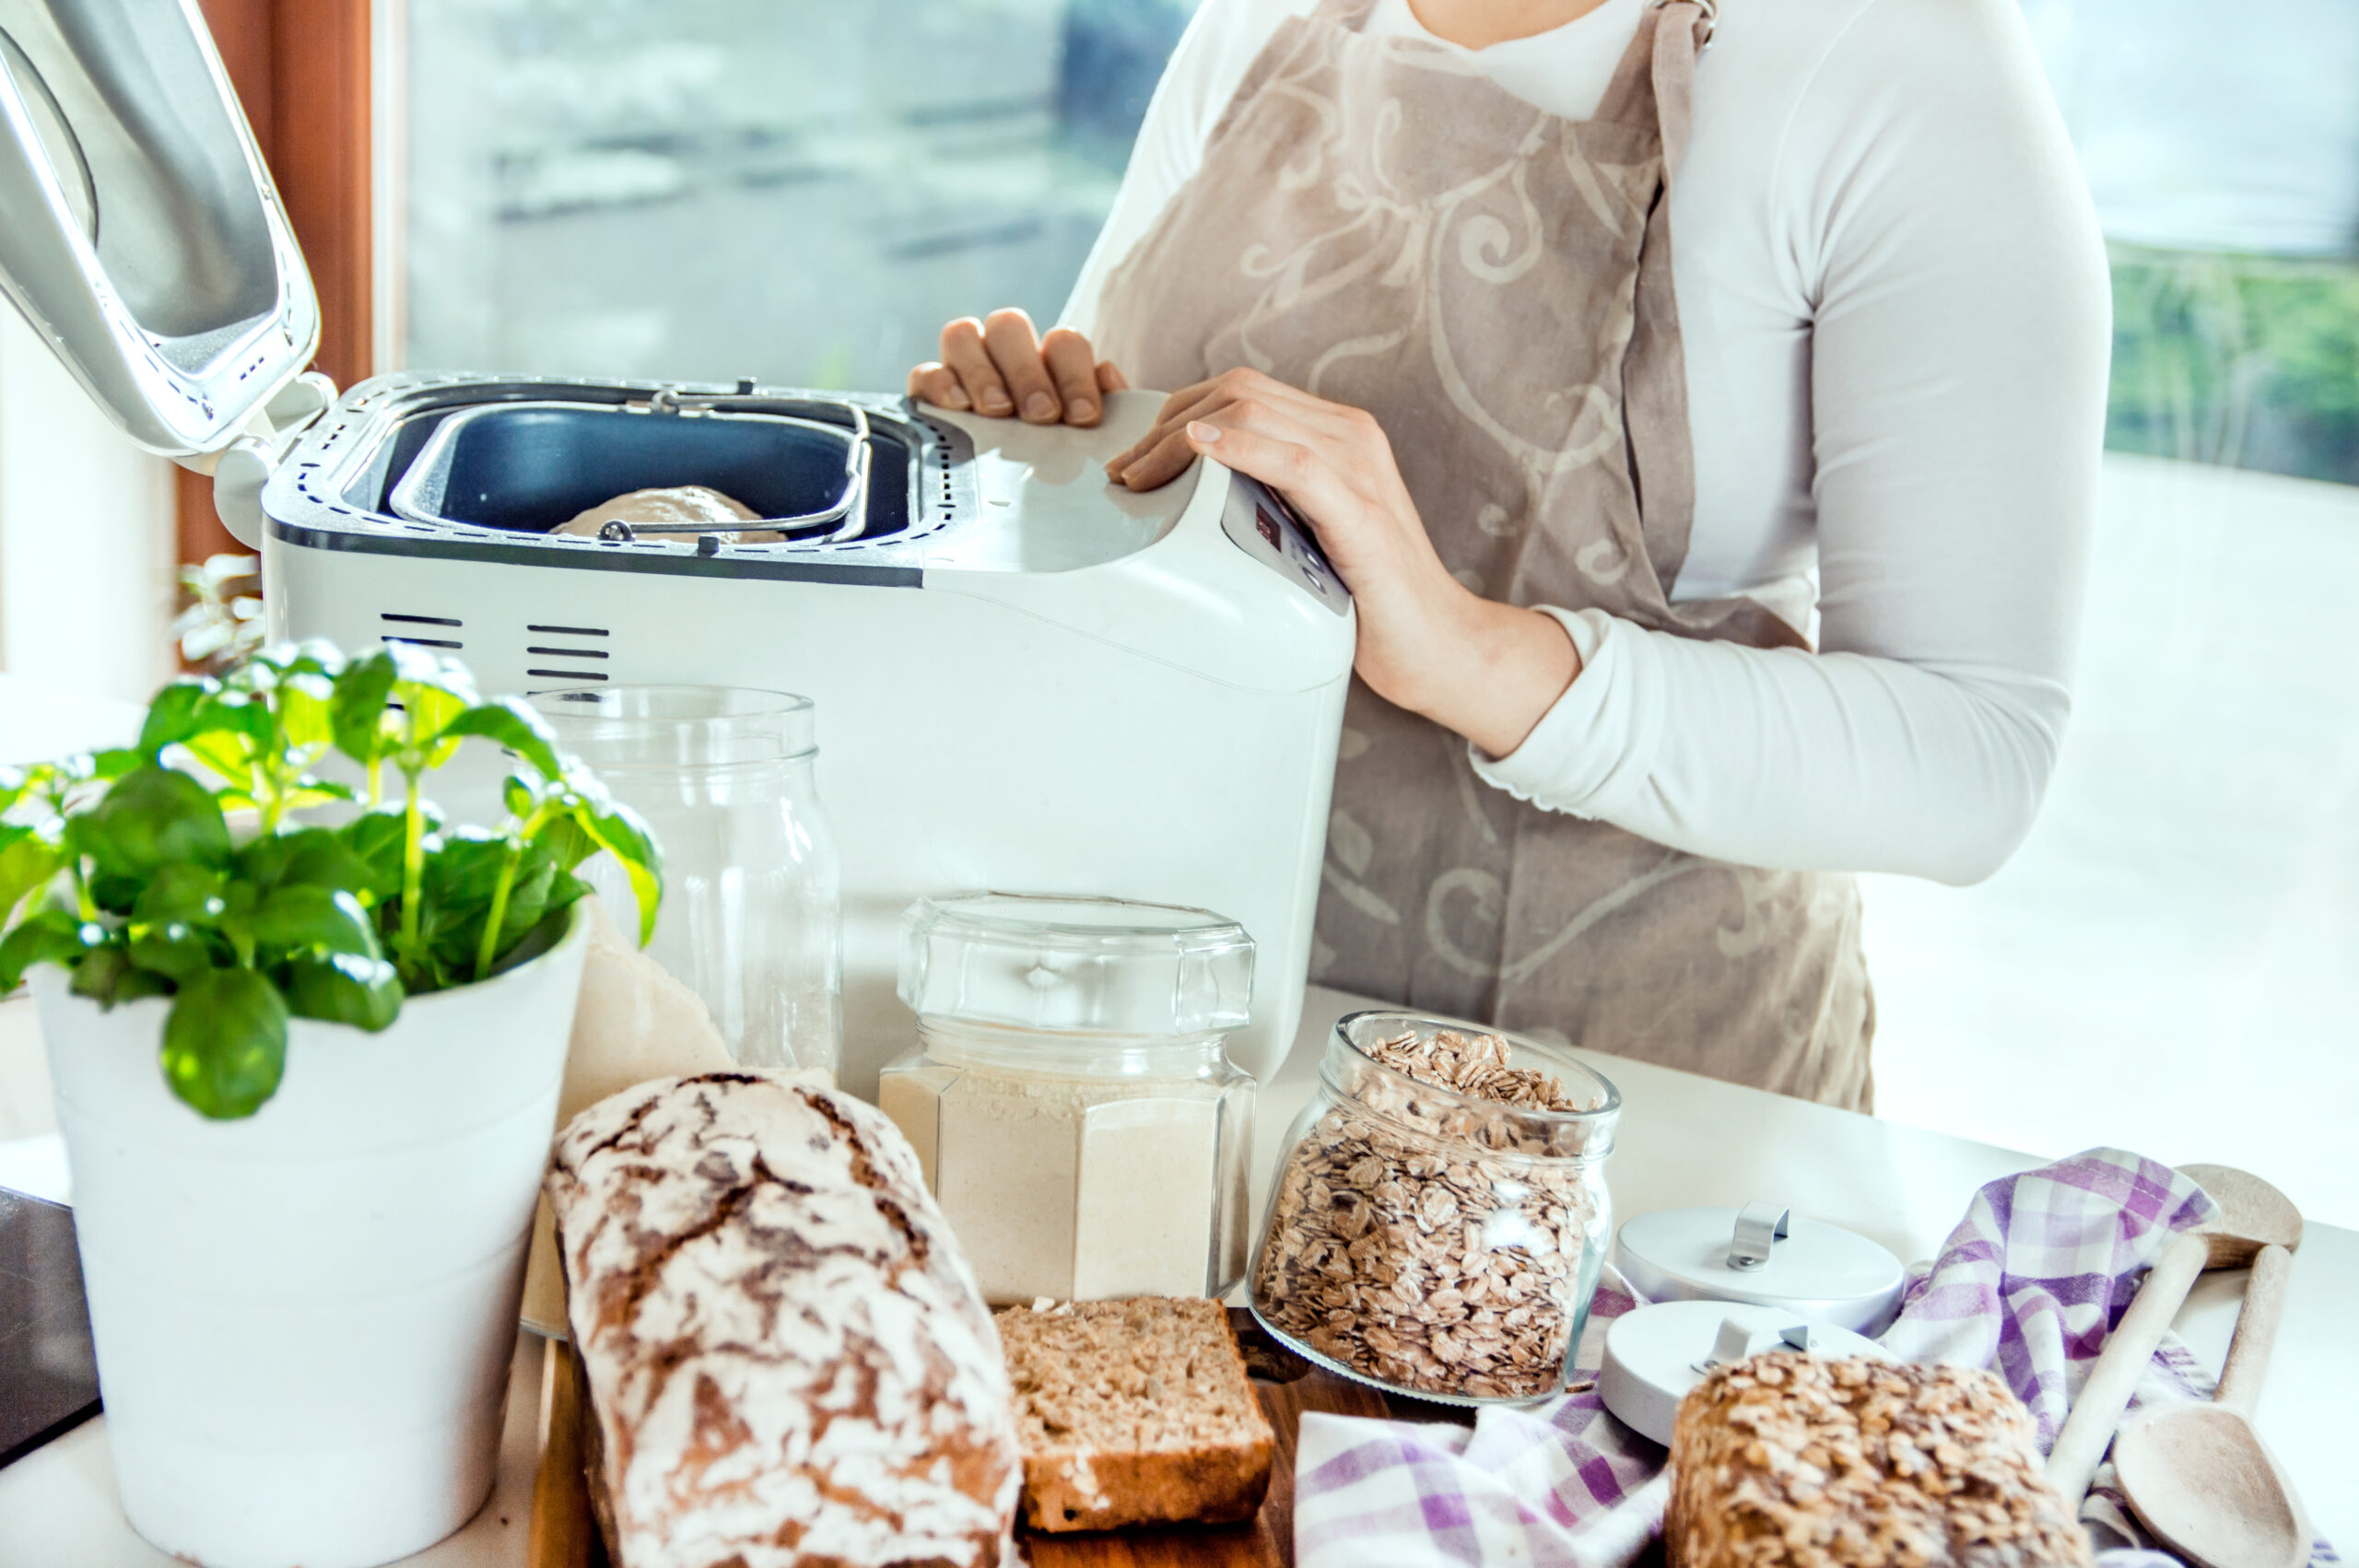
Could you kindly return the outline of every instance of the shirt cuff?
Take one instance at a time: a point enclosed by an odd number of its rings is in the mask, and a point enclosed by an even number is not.
[[[1469,742],[1470,760],[1479,778],[1520,800],[1584,818],[1612,818],[1634,801],[1645,786],[1661,737],[1663,704],[1655,649],[1646,630],[1596,609],[1573,612],[1541,606],[1565,627],[1581,661],[1581,672],[1517,749],[1504,757],[1493,758]]]

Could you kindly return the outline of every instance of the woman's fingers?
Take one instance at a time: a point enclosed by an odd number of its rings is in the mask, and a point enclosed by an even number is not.
[[[941,359],[914,367],[909,380],[910,396],[953,410],[973,410],[996,418],[1018,414],[1030,423],[1048,424],[1062,420],[1078,427],[1093,427],[1102,418],[1104,396],[1129,388],[1127,378],[1110,362],[1099,363],[1086,335],[1066,328],[1052,329],[1043,340],[1024,310],[1008,307],[983,320],[962,318],[946,324],[941,337]]]
[[[1135,493],[1156,489],[1187,471],[1198,454],[1189,443],[1184,424],[1152,446],[1125,454],[1119,468],[1109,464],[1109,478]]]
[[[913,368],[909,377],[908,394],[912,400],[956,411],[967,411],[973,405],[956,372],[940,361],[925,363]]]
[[[984,324],[972,317],[955,320],[944,328],[941,339],[942,362],[956,375],[974,409],[991,417],[1007,416],[1016,407],[986,345]]]
[[[1332,463],[1324,460],[1312,444],[1251,429],[1234,418],[1190,421],[1181,433],[1192,450],[1275,488],[1298,508],[1314,525],[1344,516],[1359,501]]]
[[[1043,357],[1042,346],[1030,318],[1023,310],[1010,307],[992,312],[984,322],[984,340],[992,358],[1011,393],[1017,415],[1030,424],[1055,424],[1062,416],[1062,404]]]
[[[1109,476],[1136,490],[1154,489],[1183,471],[1194,458],[1183,433],[1189,420],[1203,418],[1227,406],[1235,400],[1208,382],[1170,396],[1148,433],[1130,448],[1108,462]]]
[[[1250,402],[1296,419],[1305,429],[1336,440],[1352,440],[1366,418],[1362,411],[1316,396],[1254,370],[1238,369],[1170,393],[1147,436],[1107,464],[1109,474],[1119,479],[1148,454],[1185,448],[1184,426],[1239,403]],[[1172,474],[1165,472],[1154,484],[1167,481]]]
[[[1063,419],[1069,425],[1086,427],[1097,424],[1101,409],[1095,353],[1086,337],[1068,328],[1052,329],[1041,342],[1041,357],[1060,401]]]

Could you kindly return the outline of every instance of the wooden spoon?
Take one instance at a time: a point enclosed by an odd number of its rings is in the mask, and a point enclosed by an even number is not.
[[[2269,1246],[2259,1252],[2214,1403],[2172,1403],[2142,1410],[2122,1427],[2112,1446],[2117,1476],[2133,1511],[2163,1545],[2200,1568],[2300,1568],[2311,1555],[2313,1534],[2290,1482],[2251,1423],[2290,1276],[2291,1255],[2284,1246]]]
[[[2179,1235],[2153,1268],[2100,1353],[2050,1453],[2045,1473],[2076,1511],[2160,1340],[2174,1320],[2198,1274],[2211,1269],[2247,1267],[2265,1246],[2293,1249],[2301,1242],[2302,1220],[2292,1200],[2259,1178],[2231,1167],[2194,1164],[2180,1172],[2201,1185],[2221,1209],[2212,1221]]]

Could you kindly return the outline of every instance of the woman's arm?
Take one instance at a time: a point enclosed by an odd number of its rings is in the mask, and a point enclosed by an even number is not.
[[[1769,867],[1893,871],[1963,884],[2000,867],[2031,827],[2061,743],[2093,521],[2109,339],[2108,278],[2086,193],[2014,7],[2002,0],[1883,1],[1831,49],[1790,123],[1778,166],[1796,265],[1815,289],[1810,370],[1823,651],[1764,651],[1663,636],[1594,614],[1567,619],[1588,668],[1516,754],[1477,767],[1514,793],[1710,857]]]

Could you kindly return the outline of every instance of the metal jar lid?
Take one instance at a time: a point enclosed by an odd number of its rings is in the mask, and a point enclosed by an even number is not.
[[[1717,1301],[1773,1306],[1804,1318],[1860,1332],[1875,1332],[1891,1321],[1906,1280],[1897,1257],[1871,1240],[1832,1224],[1796,1216],[1781,1204],[1755,1203],[1742,1209],[1704,1207],[1661,1211],[1634,1217],[1623,1225],[1617,1238],[1619,1265],[1635,1292],[1649,1301]]]
[[[1714,1367],[1769,1350],[1794,1349],[1832,1357],[1865,1356],[1893,1361],[1892,1352],[1860,1335],[1778,1308],[1703,1301],[1677,1301],[1635,1309],[1614,1319],[1608,1329],[1599,1383],[1599,1394],[1610,1413],[1648,1438],[1668,1445],[1679,1403]]]

